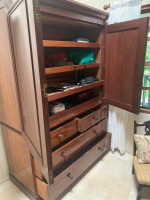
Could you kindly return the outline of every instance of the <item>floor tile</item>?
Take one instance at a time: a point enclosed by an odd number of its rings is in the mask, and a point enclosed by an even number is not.
[[[9,181],[7,181],[0,185],[0,200],[29,200],[17,187],[8,180]]]

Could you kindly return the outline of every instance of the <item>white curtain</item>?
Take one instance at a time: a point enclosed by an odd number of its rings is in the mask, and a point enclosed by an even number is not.
[[[109,112],[108,131],[109,131],[112,133],[111,148],[112,151],[119,150],[120,154],[124,154],[125,152],[125,134],[128,121],[128,112],[118,108],[111,106],[110,107]],[[109,15],[108,24],[112,24],[116,23],[130,20],[138,18],[140,18],[141,6],[141,0],[115,0],[117,1],[112,1],[110,5],[110,10]]]
[[[108,127],[108,131],[112,133],[111,146],[111,150],[113,151],[117,150],[121,153],[119,154],[124,154],[125,152],[125,134],[128,121],[128,111],[123,110],[115,107],[113,106],[109,106],[109,114]]]
[[[117,1],[112,1],[112,3],[110,5],[110,10],[109,15],[108,24],[110,24],[126,21],[138,18],[140,18],[141,6],[141,0],[115,0]]]

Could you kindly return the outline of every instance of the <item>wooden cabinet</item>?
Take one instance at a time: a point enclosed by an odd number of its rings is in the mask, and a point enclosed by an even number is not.
[[[63,193],[96,161],[110,149],[111,134],[107,132],[108,110],[108,104],[112,104],[130,111],[137,113],[139,106],[139,101],[140,87],[142,79],[142,65],[144,62],[144,50],[146,43],[146,35],[148,19],[141,19],[109,26],[107,27],[105,22],[109,14],[88,7],[84,7],[79,4],[62,0],[58,1],[49,0],[35,0],[9,1],[5,1],[5,7],[7,11],[10,43],[9,47],[12,53],[12,65],[7,66],[13,74],[13,80],[16,84],[12,91],[17,96],[18,106],[15,113],[10,110],[11,118],[15,118],[15,114],[18,115],[21,128],[9,123],[6,117],[1,117],[3,125],[8,127],[3,129],[8,157],[13,157],[10,160],[10,166],[16,165],[14,152],[9,152],[13,145],[9,143],[9,129],[11,139],[18,150],[26,155],[19,159],[27,164],[24,166],[30,166],[30,173],[26,173],[26,180],[30,174],[32,181],[32,192],[29,184],[24,185],[24,179],[17,179],[20,172],[10,173],[11,180],[20,188],[32,199],[38,199],[40,195],[44,199],[54,200]],[[75,63],[70,57],[70,52],[90,53],[94,54],[94,61],[84,64]],[[89,76],[94,77],[94,81],[87,84],[79,84],[79,79],[84,79]],[[75,38],[88,38],[89,42],[80,41],[76,43]],[[21,139],[13,140],[13,134],[19,134]],[[2,111],[10,112],[6,108],[8,104],[3,101],[5,109],[1,108]],[[0,74],[1,80],[7,80],[6,72],[4,77]],[[23,165],[20,164],[20,171],[24,171]],[[14,99],[8,101],[13,106]],[[68,86],[67,89],[62,89],[62,85]],[[24,149],[20,146],[23,142],[25,146]],[[4,97],[4,91],[0,96]],[[5,89],[7,92],[7,85]]]

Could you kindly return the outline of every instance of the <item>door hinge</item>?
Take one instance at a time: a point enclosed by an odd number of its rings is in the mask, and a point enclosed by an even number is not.
[[[48,93],[47,95],[47,84],[43,84],[43,89],[42,90],[44,94],[44,97],[47,97]]]
[[[35,6],[35,10],[34,8],[35,14],[35,19],[37,24],[41,23],[40,22],[40,10],[38,6]]]
[[[49,180],[50,184],[54,183],[54,179],[53,172],[51,169],[49,172]]]

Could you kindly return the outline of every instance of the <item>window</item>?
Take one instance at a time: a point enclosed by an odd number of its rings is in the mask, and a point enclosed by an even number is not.
[[[143,108],[150,109],[150,32],[149,34],[147,43],[146,54],[145,61],[145,65],[143,77],[143,84],[141,96],[141,105],[139,105]]]

